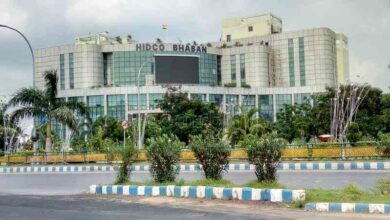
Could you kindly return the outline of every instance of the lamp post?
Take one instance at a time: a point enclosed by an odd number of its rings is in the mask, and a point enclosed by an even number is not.
[[[12,27],[6,25],[0,24],[0,28],[1,27],[12,30],[16,32],[20,35],[21,35],[28,45],[29,48],[31,53],[33,66],[33,86],[35,86],[35,62],[34,53],[32,47],[30,43],[26,37],[25,35],[18,30]],[[6,134],[4,131],[5,140],[7,139]],[[35,129],[33,129],[34,133],[33,135],[35,136]],[[34,148],[36,148],[35,143],[34,144]],[[5,126],[5,122],[4,120],[4,124]]]
[[[141,66],[139,69],[137,77],[137,112],[138,134],[138,148],[141,149],[142,149],[141,131],[141,120],[140,115],[141,117],[140,106],[140,75],[141,71],[146,64],[149,63],[154,63],[151,61],[145,61]]]

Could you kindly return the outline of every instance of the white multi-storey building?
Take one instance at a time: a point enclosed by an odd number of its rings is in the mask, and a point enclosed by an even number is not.
[[[216,103],[224,112],[235,113],[234,106],[241,105],[260,108],[260,115],[267,120],[276,120],[276,115],[284,105],[305,102],[311,94],[325,91],[327,86],[334,86],[338,83],[344,83],[348,76],[348,68],[347,37],[341,37],[329,28],[315,28],[286,32],[282,32],[282,20],[271,14],[265,14],[223,20],[222,30],[223,36],[220,41],[199,45],[195,43],[187,44],[164,43],[159,40],[153,43],[140,43],[128,37],[110,37],[106,32],[77,37],[75,45],[59,46],[35,50],[36,63],[34,81],[34,85],[39,88],[44,87],[43,74],[45,70],[56,69],[59,77],[58,94],[60,98],[77,100],[85,102],[89,108],[93,120],[102,115],[109,115],[119,120],[128,119],[133,113],[137,112],[138,88],[140,93],[140,108],[145,112],[159,112],[157,104],[169,87],[174,86],[187,93],[190,98]]]

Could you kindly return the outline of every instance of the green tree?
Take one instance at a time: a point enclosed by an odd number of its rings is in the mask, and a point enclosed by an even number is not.
[[[363,135],[361,131],[360,132],[359,124],[355,122],[352,122],[348,127],[348,131],[346,137],[347,135],[347,140],[354,146],[356,142],[360,141]]]
[[[255,134],[260,135],[263,133],[267,130],[267,127],[263,119],[259,118],[255,118],[258,112],[257,108],[253,108],[249,109],[243,106],[239,106],[239,110],[240,114],[233,116],[232,122],[230,127],[228,129],[227,134],[229,138],[232,145],[236,145],[239,141],[243,140],[244,136],[250,133],[257,133]]]
[[[380,117],[383,125],[382,128],[382,132],[388,133],[389,131],[390,133],[390,94],[383,94],[381,98],[381,113]]]
[[[173,134],[179,138],[179,140],[188,144],[190,135],[196,135],[201,134],[202,131],[209,127],[217,133],[222,130],[223,117],[214,103],[206,103],[199,100],[189,100],[186,93],[167,93],[159,104],[160,109],[164,111],[168,116],[161,119],[160,124],[163,133],[169,134]]]
[[[285,140],[279,138],[275,132],[273,133],[267,133],[260,137],[251,134],[246,136],[243,142],[245,143],[246,149],[248,155],[248,159],[250,163],[255,165],[255,173],[257,178],[259,182],[268,181],[276,181],[276,169],[282,155],[282,151],[286,145]]]
[[[108,159],[111,162],[115,160],[120,160],[121,162],[119,169],[117,173],[115,184],[119,184],[124,183],[129,179],[131,171],[131,166],[134,162],[134,156],[137,152],[132,143],[128,143],[130,144],[124,147],[122,146],[117,146],[109,150]]]
[[[119,121],[112,117],[108,116],[104,115],[106,116],[102,116],[98,117],[92,125],[92,128],[93,134],[96,134],[101,127],[102,131],[102,138],[104,139],[108,138],[111,139],[115,141],[122,141],[123,139],[123,131],[120,125]]]
[[[312,125],[314,115],[311,106],[307,102],[302,104],[290,105],[285,105],[283,109],[278,113],[277,118],[277,122],[275,123],[275,127],[281,137],[285,138],[290,144],[295,138],[303,139],[307,141],[311,138],[310,137],[317,134],[317,131],[313,124]]]
[[[178,173],[178,169],[176,169],[176,165],[179,161],[181,149],[182,149],[183,145],[178,138],[172,135],[168,135],[164,134],[164,135],[158,137],[154,137],[148,140],[149,142],[146,148],[146,154],[147,158],[150,163],[150,171],[152,176],[156,182],[171,182],[175,181],[176,176]]]
[[[222,142],[219,137],[208,130],[206,130],[202,135],[192,136],[190,143],[190,147],[194,153],[198,163],[202,165],[202,167],[204,174],[207,179],[222,179],[223,172],[227,172],[227,167],[229,163],[230,149],[227,143]]]
[[[84,104],[79,102],[64,102],[57,98],[57,87],[58,79],[56,70],[48,70],[44,72],[45,89],[41,90],[37,88],[24,88],[18,91],[15,95],[9,102],[8,106],[22,106],[11,113],[11,117],[10,118],[13,122],[25,117],[43,118],[46,119],[46,136],[45,147],[47,152],[50,152],[52,148],[52,123],[53,119],[65,125],[74,130],[77,124],[75,116],[75,110],[81,114],[86,114],[86,108]]]

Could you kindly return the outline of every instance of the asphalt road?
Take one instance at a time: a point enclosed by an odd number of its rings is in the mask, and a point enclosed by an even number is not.
[[[115,178],[115,173],[107,173],[90,172],[86,173],[54,173],[4,174],[0,174],[0,193],[24,194],[37,195],[61,195],[78,194],[87,191],[92,184],[108,184],[113,182]],[[278,171],[279,182],[286,186],[294,188],[329,188],[331,189],[342,188],[349,183],[353,183],[364,189],[369,189],[380,179],[390,179],[390,171],[296,171]],[[224,177],[234,183],[241,184],[256,179],[253,171],[231,171]],[[189,181],[202,178],[201,172],[182,172],[177,178],[177,180],[183,179]],[[131,181],[143,181],[151,179],[149,172],[136,172],[131,175]]]

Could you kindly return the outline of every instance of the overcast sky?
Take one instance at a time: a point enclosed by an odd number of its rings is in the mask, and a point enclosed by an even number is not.
[[[390,80],[390,70],[388,66],[390,62],[390,0],[331,0],[327,1],[299,0],[295,1],[287,0],[272,1],[248,0],[233,1],[211,0],[173,0],[169,1],[159,0],[153,1],[143,0],[136,1],[124,0],[0,0],[0,23],[15,27],[26,35],[34,48],[41,48],[74,43],[74,36],[103,31],[107,31],[114,36],[131,34],[136,40],[143,42],[153,41],[157,37],[164,38],[161,29],[161,24],[168,24],[168,40],[176,43],[179,39],[185,42],[195,41],[200,42],[218,41],[221,35],[220,26],[222,18],[258,13],[271,12],[282,18],[284,31],[291,31],[316,27],[328,27],[337,32],[341,32],[349,36],[350,73],[352,81],[365,82],[389,92]],[[11,94],[19,88],[32,85],[32,63],[29,51],[22,38],[10,30],[0,29],[0,94]]]

